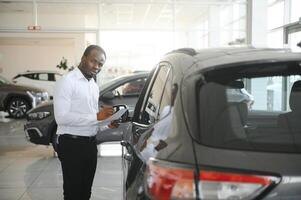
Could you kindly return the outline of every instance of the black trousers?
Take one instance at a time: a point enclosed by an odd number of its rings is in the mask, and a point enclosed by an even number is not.
[[[58,151],[58,156],[61,162],[63,177],[64,200],[89,200],[91,195],[91,190],[96,169],[97,163],[97,147],[95,139],[93,140],[80,138],[76,138],[64,137],[62,134],[59,138]]]

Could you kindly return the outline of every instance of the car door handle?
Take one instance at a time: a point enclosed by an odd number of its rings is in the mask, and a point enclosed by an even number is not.
[[[127,153],[123,155],[123,158],[128,161],[131,162],[133,160],[133,156],[129,153]]]

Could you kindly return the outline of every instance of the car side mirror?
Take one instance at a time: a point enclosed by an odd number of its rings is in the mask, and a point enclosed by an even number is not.
[[[114,95],[112,91],[109,91],[107,92],[101,96],[101,99],[108,101],[109,100],[113,100],[115,96]]]

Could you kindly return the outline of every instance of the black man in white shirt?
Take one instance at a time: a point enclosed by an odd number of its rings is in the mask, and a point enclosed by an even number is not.
[[[63,177],[64,200],[89,200],[91,195],[91,190],[96,169],[97,163],[97,155],[96,134],[99,128],[99,121],[103,120],[109,117],[113,114],[113,107],[108,107],[102,108],[99,112],[98,100],[99,102],[99,89],[94,79],[106,61],[106,53],[100,46],[94,45],[90,45],[86,49],[77,68],[67,74],[61,79],[57,83],[55,87],[54,102],[54,111],[55,119],[58,125],[57,131],[58,137],[58,156],[61,162]],[[108,128],[115,128],[114,124],[110,124]]]

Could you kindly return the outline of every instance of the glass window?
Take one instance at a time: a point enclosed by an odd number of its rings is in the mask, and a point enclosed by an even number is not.
[[[293,52],[301,52],[301,47],[298,45],[301,45],[301,30],[298,32],[290,33],[289,36],[289,45]]]
[[[161,66],[150,91],[147,98],[144,110],[142,113],[140,118],[142,123],[149,124],[151,124],[155,122],[159,113],[161,99],[165,83],[167,79],[167,76],[169,72],[169,67],[167,66]]]
[[[268,29],[270,30],[284,25],[284,2],[282,1],[277,3],[276,3],[269,7],[268,10]]]
[[[42,74],[37,74],[38,76],[37,80],[38,79],[39,80],[48,81],[48,74],[46,73],[40,73]]]
[[[172,29],[172,25],[173,11],[172,13],[173,6],[170,2],[166,1],[166,2],[163,1],[154,3],[151,1],[147,2],[143,1],[136,4],[123,2],[123,3],[118,2],[110,1],[110,3],[102,3],[100,6],[100,15],[102,19],[100,25],[100,29],[114,29],[131,30],[135,29],[144,30],[154,29],[152,30]]]
[[[53,73],[49,73],[48,76],[48,80],[51,81],[55,81],[55,77]]]
[[[251,82],[251,93],[254,97],[257,100],[254,102],[253,109],[256,110],[275,111],[279,111],[284,110],[282,106],[284,102],[283,101],[284,89],[283,85],[284,77],[280,76],[272,76],[274,77],[270,77],[254,78],[248,80]]]
[[[167,80],[164,86],[163,85],[164,89],[163,94],[161,100],[158,116],[158,120],[151,129],[150,129],[144,133],[143,134],[138,143],[138,149],[140,150],[141,154],[146,160],[150,157],[153,156],[159,151],[163,149],[169,145],[165,142],[165,141],[168,136],[169,133],[170,135],[170,129],[172,125],[171,121],[172,119],[172,115],[167,115],[171,112],[172,78],[172,73],[169,73],[168,76]]]
[[[133,80],[122,85],[116,88],[113,92],[115,95],[116,96],[136,95],[140,95],[140,94],[143,88],[147,78],[142,78],[134,80]]]
[[[291,22],[295,22],[298,21],[301,16],[300,7],[301,9],[301,1],[299,0],[291,0]]]
[[[158,116],[158,119],[161,119],[165,117],[169,112],[171,108],[171,99],[172,91],[171,93],[172,85],[172,73],[169,73],[163,93],[162,98],[160,105]]]
[[[38,14],[39,24],[44,28],[65,28],[63,29],[70,28],[80,28],[78,29],[87,28],[97,28],[98,24],[98,8],[97,4],[91,3],[84,3],[86,4],[78,3],[56,3],[38,2]]]
[[[277,30],[276,30],[269,33],[268,32],[267,39],[268,47],[273,48],[283,48],[283,30],[282,28]]]
[[[37,76],[37,74],[24,74],[23,76],[30,79],[38,79]]]
[[[205,75],[207,83],[200,87],[198,96],[199,100],[199,125],[201,142],[206,145],[223,148],[245,150],[269,152],[284,152],[301,153],[301,139],[300,135],[301,129],[301,88],[300,63],[295,62],[289,63],[279,63],[238,67],[230,69],[224,69],[207,72]],[[250,91],[246,93],[243,82],[250,83],[251,87]]]
[[[268,4],[271,4],[277,1],[278,0],[268,0]]]

